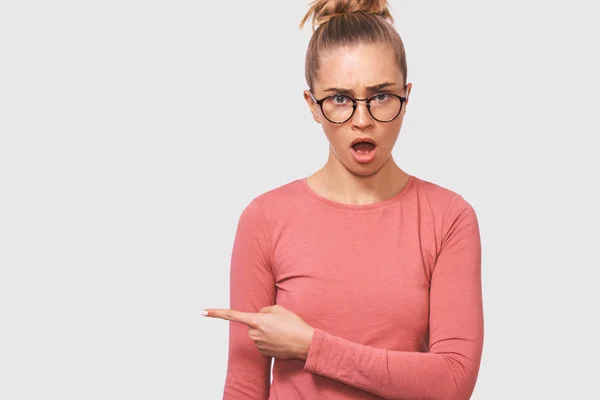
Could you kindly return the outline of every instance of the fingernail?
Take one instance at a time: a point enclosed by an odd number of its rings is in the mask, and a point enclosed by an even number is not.
[[[201,314],[205,316],[209,314],[208,313],[206,310],[202,310],[201,313]]]

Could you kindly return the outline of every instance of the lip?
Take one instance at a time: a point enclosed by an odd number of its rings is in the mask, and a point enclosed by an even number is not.
[[[372,144],[375,146],[377,146],[376,142],[372,139],[368,137],[359,137],[355,139],[354,139],[351,144],[350,147],[351,147],[358,143],[363,142],[367,142]]]
[[[362,164],[367,164],[371,162],[375,159],[375,157],[377,150],[377,146],[375,146],[370,152],[366,154],[362,154],[356,153],[356,152],[352,147],[350,151],[354,158],[357,163]]]

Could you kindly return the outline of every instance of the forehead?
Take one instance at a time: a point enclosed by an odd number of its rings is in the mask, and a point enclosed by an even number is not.
[[[361,91],[365,88],[384,82],[395,82],[399,88],[403,83],[401,74],[399,70],[393,49],[388,44],[365,44],[361,43],[328,51],[321,55],[318,75],[318,79],[315,83],[318,88],[337,87]]]

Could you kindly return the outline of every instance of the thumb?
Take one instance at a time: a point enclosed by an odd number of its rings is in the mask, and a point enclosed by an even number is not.
[[[275,306],[266,306],[268,307],[264,307],[259,310],[260,313],[269,313],[273,311]]]
[[[280,305],[276,304],[276,305],[269,307],[271,313],[279,313],[290,312],[286,308]]]

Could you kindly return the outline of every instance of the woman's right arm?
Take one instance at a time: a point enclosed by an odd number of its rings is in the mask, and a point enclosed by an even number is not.
[[[274,276],[271,267],[271,240],[266,220],[262,211],[255,199],[242,211],[238,224],[232,251],[230,271],[230,309],[248,312],[257,312],[264,307],[274,305],[276,292]],[[229,321],[229,346],[227,372],[223,396],[223,400],[240,400],[245,399],[267,400],[269,396],[270,384],[271,358],[261,354],[253,340],[248,337],[248,327],[241,323]]]

